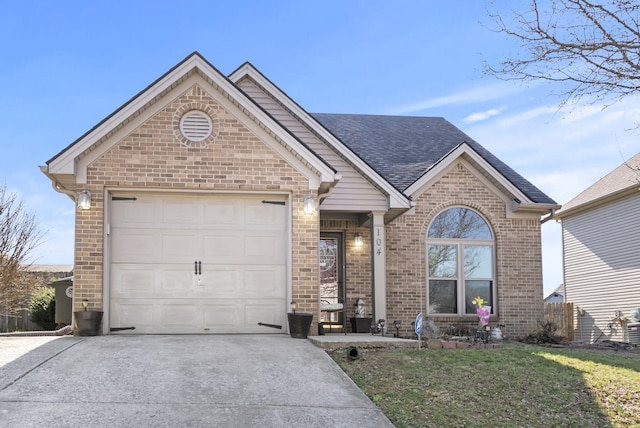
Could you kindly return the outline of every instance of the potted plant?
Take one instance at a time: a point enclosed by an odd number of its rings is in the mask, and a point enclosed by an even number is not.
[[[103,311],[91,311],[87,310],[88,304],[88,299],[83,299],[82,304],[84,311],[75,311],[74,316],[76,323],[78,336],[97,336],[99,331],[103,315]]]
[[[292,301],[291,306],[292,312],[289,312],[288,315],[289,331],[292,338],[302,338],[306,339],[309,333],[313,317],[313,314],[309,313],[300,312],[296,312],[297,303]]]

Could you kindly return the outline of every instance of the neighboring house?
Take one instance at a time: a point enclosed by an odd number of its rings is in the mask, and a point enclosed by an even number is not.
[[[28,307],[31,296],[25,294],[23,303],[20,309],[16,311],[8,311],[6,306],[0,297],[0,332],[38,330],[41,328],[30,320]],[[48,285],[54,280],[71,275],[73,270],[73,265],[49,265],[33,264],[28,266],[28,271],[36,277],[38,283],[42,286]]]
[[[563,303],[564,301],[564,286],[562,283],[560,286],[546,297],[545,296],[544,302],[545,304],[556,303]]]
[[[576,310],[576,339],[591,342],[607,339],[621,341],[625,339],[624,329],[615,321],[619,313],[624,317],[629,317],[632,309],[640,307],[640,252],[638,248],[640,237],[640,152],[585,190],[565,205],[554,216],[562,222],[564,279],[567,302],[573,302]]]
[[[493,307],[492,323],[502,322],[512,337],[523,336],[535,330],[543,308],[540,219],[559,207],[553,200],[443,118],[308,113],[248,62],[226,77],[197,53],[193,53],[41,167],[56,189],[77,201],[74,285],[74,310],[86,299],[90,309],[104,310],[102,333],[135,325],[137,333],[277,333],[264,324],[287,326],[288,305],[294,300],[298,311],[314,314],[313,334],[319,320],[342,328],[355,313],[360,298],[373,319],[402,320],[401,334],[411,334],[411,323],[419,312],[441,326],[464,325],[475,328],[478,320],[471,300],[479,294]]]

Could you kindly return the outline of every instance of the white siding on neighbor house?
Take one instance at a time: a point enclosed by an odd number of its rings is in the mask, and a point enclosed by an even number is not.
[[[330,197],[323,202],[320,208],[324,211],[371,211],[388,209],[387,197],[379,190],[363,177],[350,165],[304,126],[294,117],[260,88],[255,85],[253,81],[243,78],[237,85],[263,108],[288,129],[316,153],[332,166],[342,177]]]
[[[640,194],[636,194],[602,206],[562,219],[566,297],[566,302],[573,302],[577,312],[584,308],[584,315],[576,315],[576,339],[590,342],[607,339],[618,341],[626,340],[623,329],[618,326],[610,327],[611,321],[615,316],[617,311],[622,311],[622,315],[628,317],[632,309],[640,306],[640,252],[638,247],[640,240]]]

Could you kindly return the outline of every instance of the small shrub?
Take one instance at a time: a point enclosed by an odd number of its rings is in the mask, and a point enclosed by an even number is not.
[[[45,330],[54,330],[56,326],[55,319],[55,292],[54,288],[46,286],[42,286],[35,291],[30,299],[29,310],[32,321],[37,324]]]
[[[566,342],[565,338],[561,336],[556,334],[558,327],[553,321],[537,321],[542,329],[529,335],[522,339],[522,342],[530,344],[560,344]]]

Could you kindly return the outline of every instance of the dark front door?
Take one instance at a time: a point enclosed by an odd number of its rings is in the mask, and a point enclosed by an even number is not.
[[[343,237],[342,233],[330,233],[321,233],[319,248],[320,252],[320,297],[321,314],[320,321],[324,323],[324,327],[330,331],[333,329],[344,329],[344,323],[345,296],[344,283],[344,264]]]

